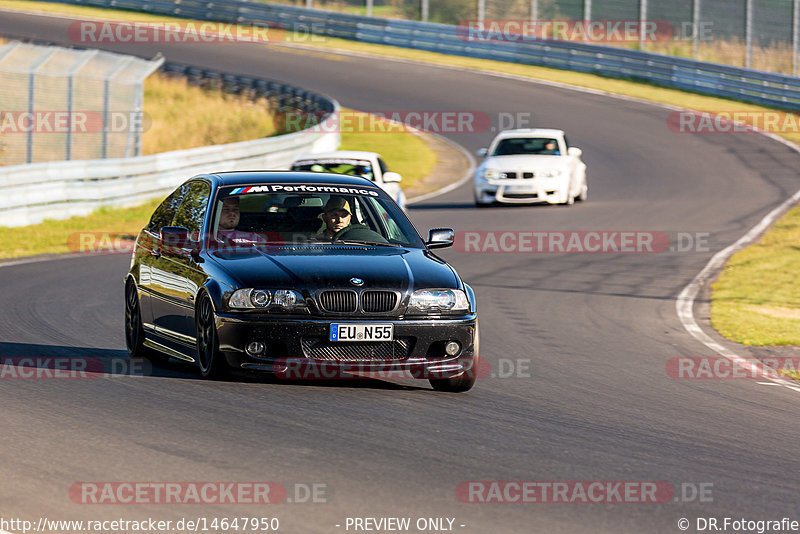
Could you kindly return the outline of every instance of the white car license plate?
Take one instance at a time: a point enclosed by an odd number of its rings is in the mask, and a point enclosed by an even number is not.
[[[329,341],[389,341],[393,340],[393,324],[331,324]]]

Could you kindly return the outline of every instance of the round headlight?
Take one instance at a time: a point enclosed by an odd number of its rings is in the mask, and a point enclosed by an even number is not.
[[[483,177],[486,179],[496,179],[500,178],[500,171],[496,169],[486,169],[484,172]]]
[[[270,300],[270,292],[263,290],[253,290],[250,295],[251,302],[254,306],[263,308],[269,304]]]
[[[297,301],[297,298],[295,292],[291,290],[277,290],[274,294],[273,300],[274,304],[279,305],[285,307],[291,307],[295,305]]]

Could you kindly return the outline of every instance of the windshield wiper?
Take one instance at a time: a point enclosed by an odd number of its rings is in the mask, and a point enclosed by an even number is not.
[[[402,246],[398,244],[378,242],[361,240],[350,240],[341,239],[330,242],[333,244],[359,245],[376,246],[401,247]]]

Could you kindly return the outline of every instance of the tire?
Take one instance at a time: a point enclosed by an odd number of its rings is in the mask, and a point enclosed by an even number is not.
[[[455,377],[443,379],[429,379],[430,384],[435,391],[456,393],[465,392],[473,387],[477,379],[477,375],[480,361],[479,354],[479,346],[480,342],[479,331],[476,322],[476,327],[475,338],[473,344],[473,349],[474,355],[471,369],[465,371],[461,374]]]
[[[136,286],[133,282],[127,281],[125,289],[125,336],[128,353],[130,359],[147,359],[151,361],[163,360],[165,358],[157,352],[144,346],[144,338],[145,340],[141,311],[141,307]]]
[[[581,193],[576,199],[578,201],[582,202],[587,200],[588,198],[588,184],[586,183],[585,182],[582,188]]]
[[[219,350],[219,341],[216,328],[213,304],[209,296],[204,292],[195,311],[197,350],[197,360],[198,368],[202,377],[214,379],[226,377],[229,370],[225,357]]]

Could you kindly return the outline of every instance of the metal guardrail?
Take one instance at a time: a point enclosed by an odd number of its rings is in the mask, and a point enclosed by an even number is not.
[[[290,30],[297,28],[313,33],[370,43],[383,44],[455,55],[512,62],[644,81],[658,85],[787,109],[800,110],[800,78],[626,49],[572,42],[539,40],[525,41],[470,41],[464,38],[462,28],[450,25],[359,16],[298,7],[267,4],[259,1],[238,0],[150,0],[144,3],[134,0],[55,0],[62,3],[123,9],[177,17],[224,22],[273,23]]]
[[[263,139],[162,153],[146,157],[54,162],[0,167],[0,226],[19,226],[38,223],[47,218],[60,219],[87,214],[101,206],[123,207],[168,193],[191,176],[204,172],[234,170],[287,168],[301,154],[336,150],[340,143],[339,133],[307,130]],[[326,114],[339,112],[338,102],[313,92],[276,82],[249,77],[230,75],[167,62],[163,67],[165,71],[186,76],[190,81],[217,84],[227,91],[246,92],[255,98],[267,98],[273,110],[306,113],[322,121]]]

